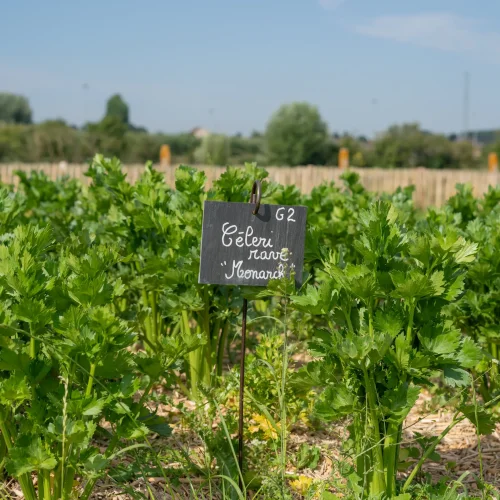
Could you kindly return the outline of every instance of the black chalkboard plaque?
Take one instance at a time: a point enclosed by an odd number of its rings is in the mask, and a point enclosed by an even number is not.
[[[307,209],[303,206],[261,205],[256,216],[252,212],[256,205],[252,203],[244,203],[205,201],[204,206],[199,283],[208,284],[266,286],[270,280],[288,276],[293,268],[297,287],[301,285],[304,253],[305,233]]]

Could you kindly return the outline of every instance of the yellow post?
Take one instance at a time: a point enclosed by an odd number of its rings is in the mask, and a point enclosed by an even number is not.
[[[339,159],[338,164],[339,168],[344,169],[349,167],[349,151],[347,148],[343,147],[339,149]]]
[[[160,165],[163,166],[169,166],[171,162],[171,154],[169,145],[165,144],[161,146],[160,153]]]
[[[498,158],[497,153],[493,152],[490,152],[488,156],[488,171],[490,172],[494,172],[498,170]]]

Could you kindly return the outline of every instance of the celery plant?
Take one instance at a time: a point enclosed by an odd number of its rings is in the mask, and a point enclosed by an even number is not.
[[[328,327],[318,330],[310,344],[311,352],[321,360],[311,364],[307,372],[314,385],[324,384],[324,390],[316,406],[317,415],[330,420],[353,416],[350,428],[355,474],[349,478],[366,495],[386,495],[390,498],[398,493],[396,477],[404,420],[418,398],[422,386],[432,383],[432,376],[437,372],[441,373],[444,383],[452,387],[465,387],[470,381],[467,369],[473,367],[480,357],[480,349],[470,338],[462,338],[461,333],[446,314],[446,306],[458,299],[462,292],[467,264],[474,260],[478,245],[466,241],[451,228],[420,235],[401,224],[401,216],[391,203],[377,202],[371,209],[361,211],[358,218],[359,232],[354,244],[354,263],[340,262],[334,253],[323,262],[326,277],[317,287],[308,285],[305,294],[292,297],[295,307],[311,314],[323,316]],[[465,404],[460,410],[470,417],[470,410]]]
[[[484,356],[474,369],[480,382],[479,389],[484,400],[489,401],[497,395],[500,385],[498,365],[499,360],[500,330],[499,326],[500,310],[500,256],[497,250],[500,244],[500,226],[498,222],[500,215],[499,205],[500,189],[490,187],[483,197],[474,197],[471,186],[458,184],[456,194],[450,198],[441,211],[430,211],[426,220],[421,223],[420,231],[425,231],[442,228],[448,226],[454,226],[463,236],[477,244],[478,248],[477,258],[470,263],[465,286],[465,292],[461,300],[454,306],[453,313],[461,329],[484,348]]]
[[[66,500],[75,495],[75,476],[88,477],[90,486],[95,482],[93,478],[103,474],[114,450],[122,440],[143,438],[152,430],[158,433],[169,431],[164,422],[145,409],[143,403],[134,401],[134,395],[141,386],[140,369],[129,350],[137,338],[128,324],[116,316],[113,303],[125,291],[120,281],[110,277],[110,271],[121,258],[110,246],[92,245],[84,236],[67,240],[60,246],[55,245],[51,229],[27,225],[17,227],[0,246],[0,330],[2,334],[0,353],[0,433],[6,449],[6,470],[18,480],[27,500]],[[103,432],[100,423],[103,417],[115,427],[105,454],[89,444],[96,432]],[[32,482],[32,473],[37,475],[37,488]]]

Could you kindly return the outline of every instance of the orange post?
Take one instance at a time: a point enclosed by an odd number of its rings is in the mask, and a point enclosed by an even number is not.
[[[490,152],[488,156],[488,171],[490,172],[494,172],[498,170],[498,158],[497,153],[493,152]]]
[[[338,164],[339,168],[344,169],[349,167],[349,151],[347,148],[343,147],[339,149],[339,160]]]
[[[163,166],[169,166],[171,162],[171,154],[169,145],[165,144],[161,146],[160,153],[160,164]]]

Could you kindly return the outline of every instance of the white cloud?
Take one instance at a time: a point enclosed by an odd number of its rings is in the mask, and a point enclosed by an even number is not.
[[[339,7],[344,3],[347,1],[345,0],[319,0],[319,5],[323,8],[327,10],[333,10]]]
[[[481,31],[480,23],[449,13],[439,13],[435,12],[410,15],[392,15],[375,17],[366,23],[355,26],[354,30],[359,34],[401,42],[446,51],[479,53],[500,62],[500,33]]]

